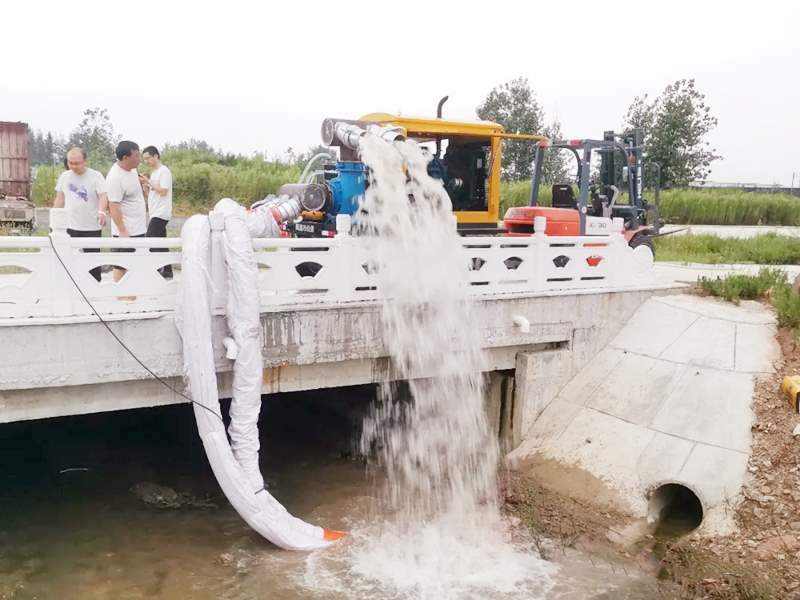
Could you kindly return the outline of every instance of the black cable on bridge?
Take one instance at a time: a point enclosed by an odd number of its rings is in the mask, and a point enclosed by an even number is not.
[[[185,399],[191,403],[201,407],[216,416],[224,424],[224,420],[220,413],[200,402],[194,400],[171,385],[164,379],[147,366],[143,362],[120,338],[111,328],[107,321],[100,315],[74,278],[53,244],[52,237],[49,235],[47,236],[54,254],[63,268],[65,272],[86,303],[91,309],[94,314],[112,336],[139,365],[157,381],[177,395]]]

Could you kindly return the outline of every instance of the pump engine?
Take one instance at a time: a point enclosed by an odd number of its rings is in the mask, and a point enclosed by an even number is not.
[[[321,170],[315,173],[317,181],[286,184],[279,189],[278,193],[252,205],[250,210],[269,210],[278,224],[290,235],[298,237],[332,237],[336,231],[336,215],[347,214],[356,222],[360,199],[364,195],[367,185],[367,167],[357,158],[357,151],[362,137],[369,131],[388,141],[404,140],[404,135],[400,128],[342,120],[326,119],[322,125],[322,140],[325,145],[339,147],[341,154],[340,160],[326,162]]]
[[[501,125],[487,121],[461,121],[444,119],[441,112],[446,96],[439,101],[435,118],[409,117],[384,113],[369,113],[358,120],[324,119],[320,133],[324,145],[338,148],[338,159],[325,152],[311,159],[298,183],[282,186],[276,195],[267,197],[252,207],[268,209],[283,234],[304,237],[335,236],[337,216],[349,215],[352,225],[359,227],[360,198],[364,195],[369,183],[367,168],[359,159],[358,150],[364,136],[368,132],[390,142],[406,139],[415,140],[429,155],[428,174],[441,181],[450,198],[458,230],[463,235],[482,235],[503,233],[499,225],[502,140],[507,139],[537,141],[544,139],[542,135],[531,133],[506,133]]]

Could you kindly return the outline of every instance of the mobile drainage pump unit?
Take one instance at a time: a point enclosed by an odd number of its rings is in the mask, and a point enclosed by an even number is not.
[[[357,120],[325,119],[321,125],[322,144],[339,149],[340,159],[333,162],[331,154],[321,153],[310,160],[298,183],[281,186],[276,196],[271,196],[250,207],[268,206],[287,235],[302,237],[335,236],[335,221],[338,214],[350,215],[354,224],[358,223],[359,200],[369,184],[367,168],[358,158],[359,141],[368,131],[389,142],[407,139],[432,146],[428,174],[441,180],[451,200],[459,231],[465,234],[500,234],[500,165],[503,139],[519,139],[534,142],[545,139],[541,134],[506,134],[500,124],[484,121],[450,121],[441,118],[441,109],[446,97],[440,101],[436,118],[414,118],[381,113],[371,113]]]
[[[450,198],[459,231],[463,235],[532,235],[536,216],[547,218],[546,234],[558,236],[585,235],[610,235],[614,218],[621,218],[623,234],[631,247],[644,246],[653,252],[652,239],[660,235],[659,186],[658,164],[645,164],[645,153],[639,129],[620,135],[606,131],[602,139],[550,140],[539,134],[506,133],[501,125],[486,121],[450,121],[441,118],[445,97],[439,102],[436,118],[415,118],[373,112],[356,120],[324,119],[321,130],[322,143],[339,149],[340,159],[335,161],[330,153],[320,153],[310,159],[298,183],[282,185],[277,194],[254,204],[251,208],[268,207],[284,235],[300,237],[326,237],[336,235],[336,215],[346,214],[358,226],[359,202],[369,184],[368,168],[358,158],[360,139],[369,132],[391,142],[411,139],[430,148],[428,174],[441,181]],[[529,206],[510,208],[500,224],[500,194],[502,143],[505,139],[529,141],[536,144],[532,187]],[[575,179],[552,185],[552,207],[539,206],[539,198],[545,154],[565,150],[574,156],[577,165]],[[644,199],[645,167],[651,167],[655,201],[652,205]],[[600,181],[591,181],[590,167],[593,151],[601,156]]]

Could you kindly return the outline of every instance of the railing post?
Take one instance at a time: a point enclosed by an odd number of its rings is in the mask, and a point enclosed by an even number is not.
[[[76,304],[77,292],[65,269],[77,279],[78,275],[73,259],[75,251],[69,243],[69,236],[66,231],[68,220],[67,211],[63,208],[53,208],[50,212],[50,226],[51,230],[50,237],[58,257],[51,250],[50,254],[51,292],[52,316],[72,316],[78,313]],[[91,312],[87,306],[80,314]]]
[[[349,214],[338,214],[336,218],[336,236],[334,242],[335,261],[343,267],[337,273],[337,287],[333,295],[342,300],[353,300],[356,285],[355,270],[361,266],[356,264],[357,260],[354,245],[355,241],[351,234],[352,220]]]
[[[534,218],[533,246],[536,256],[534,270],[534,279],[533,284],[535,292],[547,289],[547,274],[548,270],[547,259],[549,246],[548,243],[548,238],[546,234],[547,218],[543,216],[538,216]]]
[[[211,301],[212,314],[225,314],[227,299],[227,272],[225,266],[225,256],[223,235],[225,223],[224,214],[213,210],[209,212],[210,234],[210,253],[211,257],[210,276],[212,287]]]

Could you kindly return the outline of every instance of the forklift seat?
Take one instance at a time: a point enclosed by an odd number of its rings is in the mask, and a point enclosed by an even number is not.
[[[577,209],[577,201],[575,197],[574,190],[571,184],[554,184],[552,187],[552,207],[556,208]]]
[[[607,196],[595,187],[590,190],[591,205],[587,213],[592,216],[603,217],[604,213],[603,206],[608,200]]]

